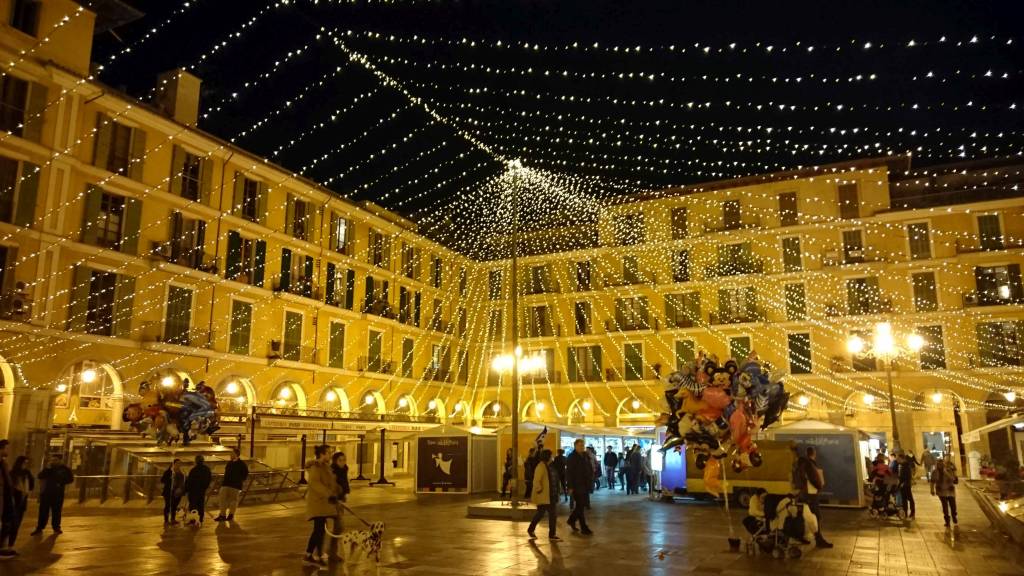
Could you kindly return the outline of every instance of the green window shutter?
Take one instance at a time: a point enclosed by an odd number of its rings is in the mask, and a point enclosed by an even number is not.
[[[304,263],[304,273],[305,279],[303,283],[303,288],[304,296],[308,297],[312,297],[312,286],[314,267],[314,259],[310,256],[306,256]]]
[[[200,201],[206,205],[210,205],[214,167],[213,156],[206,156],[201,160],[200,177]]]
[[[295,212],[295,197],[291,194],[287,194],[285,224],[285,233],[293,236]]]
[[[124,217],[120,247],[121,252],[132,255],[136,255],[139,241],[142,202],[134,198],[125,198]]]
[[[233,301],[230,325],[229,352],[235,354],[248,355],[250,346],[250,338],[252,315],[252,304],[241,301]]]
[[[14,224],[30,228],[34,222],[40,176],[40,166],[26,162],[21,162],[21,180],[18,191],[16,211],[14,217]]]
[[[128,172],[128,176],[137,181],[142,181],[143,177],[144,161],[146,154],[146,132],[138,128],[132,129],[131,154],[131,160]]]
[[[242,209],[244,194],[245,179],[243,175],[237,171],[234,172],[232,208],[231,206],[230,213],[235,214],[240,214]]]
[[[326,268],[326,276],[327,278],[325,288],[325,302],[332,305],[336,305],[335,296],[335,264],[331,263],[327,263]]]
[[[351,310],[354,308],[354,292],[356,280],[355,277],[355,271],[351,269],[346,270],[345,293],[345,308]]]
[[[261,181],[258,185],[258,201],[257,205],[258,221],[261,224],[266,225],[266,214],[267,208],[268,190],[266,184]]]
[[[330,324],[329,347],[329,354],[328,365],[331,367],[340,368],[344,368],[344,345],[345,325],[339,322],[333,322]]]
[[[364,300],[363,307],[364,311],[368,311],[373,301],[374,285],[374,279],[371,275],[366,278],[365,287]]]
[[[69,294],[67,326],[68,331],[85,333],[92,271],[89,267],[79,265],[75,267],[72,276],[72,283]]]
[[[82,231],[81,241],[86,244],[96,245],[98,237],[98,228],[96,224],[101,205],[103,192],[97,187],[89,185],[86,193]]]
[[[129,338],[131,334],[131,326],[133,302],[135,289],[135,277],[118,274],[115,289],[113,332],[114,337]]]
[[[95,136],[95,140],[93,164],[98,167],[108,169],[109,163],[110,149],[112,138],[113,126],[111,118],[100,112],[97,116],[97,131]]]
[[[34,142],[41,142],[47,102],[48,95],[46,86],[34,82],[30,82],[28,92],[24,120],[23,137]]]
[[[173,146],[171,171],[170,174],[170,193],[180,197],[182,193],[182,180],[181,175],[184,169],[185,161],[185,151],[177,145]]]
[[[282,248],[281,261],[281,268],[279,285],[279,289],[287,291],[290,287],[291,280],[290,276],[291,270],[291,250],[287,248]]]
[[[1010,289],[1010,297],[1015,303],[1019,303],[1024,297],[1024,284],[1022,284],[1022,278],[1019,264],[1011,264],[1007,266],[1008,277]]]
[[[421,311],[421,293],[416,291],[414,299],[414,324],[416,327],[420,327]]]
[[[241,273],[241,247],[242,239],[238,232],[229,230],[228,235],[225,275],[226,279],[232,280],[237,278]]]
[[[253,284],[260,287],[263,287],[265,275],[266,259],[266,241],[262,240],[257,240],[255,246],[255,260],[253,274]]]
[[[577,349],[573,347],[569,347],[568,352],[568,382],[579,382],[578,373],[578,363],[579,359],[577,353]]]

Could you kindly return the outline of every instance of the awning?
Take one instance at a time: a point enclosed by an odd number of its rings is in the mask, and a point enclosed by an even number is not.
[[[1024,414],[1018,414],[989,424],[968,432],[964,434],[963,439],[965,443],[970,443],[979,442],[983,433],[987,433],[1018,424],[1024,424]]]
[[[605,427],[582,425],[573,425],[541,423],[530,421],[523,421],[519,427],[520,433],[537,432],[546,427],[550,430],[558,430],[576,436],[592,436],[625,437],[654,439],[655,435],[651,433],[637,433],[633,431],[621,428]],[[511,424],[500,428],[495,431],[505,433],[511,429]]]

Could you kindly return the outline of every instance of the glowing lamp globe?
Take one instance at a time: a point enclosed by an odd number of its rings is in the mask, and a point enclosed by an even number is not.
[[[399,398],[398,403],[399,407],[404,408],[408,406],[408,402],[407,398],[403,397]]]
[[[631,405],[634,410],[638,410],[641,406],[641,402],[637,399],[633,399]]]
[[[92,369],[86,369],[81,373],[80,378],[83,383],[91,383],[95,381],[97,377],[97,372]]]
[[[494,403],[491,407],[492,411],[494,414],[498,414],[500,412],[501,408],[499,404],[498,403]]]
[[[68,387],[68,385],[64,383],[62,383],[57,385],[55,389],[59,393],[63,393],[67,391]]]
[[[335,391],[331,390],[329,390],[325,395],[325,399],[329,402],[333,402],[337,400],[337,395]]]
[[[584,410],[589,410],[592,408],[592,404],[589,400],[585,400],[584,402],[583,400],[582,406]]]
[[[875,398],[872,394],[866,394],[863,396],[863,400],[864,404],[869,406],[874,404]]]
[[[428,403],[428,409],[431,410],[435,410],[436,408],[436,401],[434,400],[430,400]]]
[[[225,386],[225,392],[229,395],[237,395],[239,390],[239,386],[236,382],[232,381]]]
[[[931,395],[931,400],[934,404],[938,404],[942,402],[943,396],[944,395],[940,392],[936,392]]]
[[[164,376],[161,381],[161,385],[165,387],[172,387],[174,384],[174,378],[171,376]]]
[[[810,401],[810,398],[806,395],[800,395],[797,399],[798,404],[805,407],[809,405]]]
[[[847,343],[847,350],[852,354],[859,354],[863,352],[865,348],[865,343],[863,339],[858,336],[852,336]]]
[[[374,396],[371,394],[366,394],[364,398],[364,402],[367,406],[368,405],[374,404],[375,400]]]
[[[540,412],[544,411],[545,407],[545,403],[540,401],[536,403],[536,412]]]
[[[288,387],[282,387],[279,392],[278,395],[281,400],[286,400],[290,398],[292,394],[292,390]]]
[[[1008,402],[1015,402],[1017,395],[1015,391],[1010,390],[1003,393],[1003,394],[1005,398]]]
[[[907,346],[911,351],[916,352],[920,351],[924,346],[925,342],[922,336],[916,333],[912,333],[907,336]]]

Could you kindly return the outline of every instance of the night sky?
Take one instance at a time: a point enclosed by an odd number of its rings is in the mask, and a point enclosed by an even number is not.
[[[189,9],[168,0],[128,1],[146,17],[97,38],[92,60],[105,66],[98,79],[145,100],[160,71],[188,66],[204,80],[202,129],[274,160],[354,199],[371,199],[406,214],[421,215],[502,169],[502,164],[461,137],[453,127],[464,129],[504,158],[521,158],[524,164],[605,183],[588,189],[597,194],[648,189],[913,150],[917,166],[984,157],[1021,154],[1024,144],[1024,17],[1011,2],[819,2],[603,2],[595,1],[397,2],[393,3],[238,0],[193,0]],[[452,122],[440,124],[346,56],[327,32],[334,34]],[[596,42],[603,48],[642,46],[642,51],[582,50]],[[490,45],[444,45],[465,38]],[[254,88],[244,86],[275,68],[279,66]],[[542,48],[575,44],[578,49],[553,51]],[[523,42],[539,43],[541,50],[522,49]],[[407,42],[416,36],[440,43]],[[270,115],[270,120],[253,130],[253,123]],[[508,73],[533,67],[529,76]],[[513,48],[489,46],[499,40]],[[286,56],[307,44],[301,55]]]

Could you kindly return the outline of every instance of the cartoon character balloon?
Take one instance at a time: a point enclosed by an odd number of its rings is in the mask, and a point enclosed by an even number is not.
[[[211,435],[219,429],[219,413],[215,393],[204,381],[193,387],[186,378],[180,385],[175,381],[170,381],[165,385],[155,386],[146,381],[141,382],[139,388],[140,402],[130,404],[123,411],[122,420],[129,423],[131,428],[155,439],[158,445],[167,445],[176,443],[180,440],[186,446],[200,434]]]

